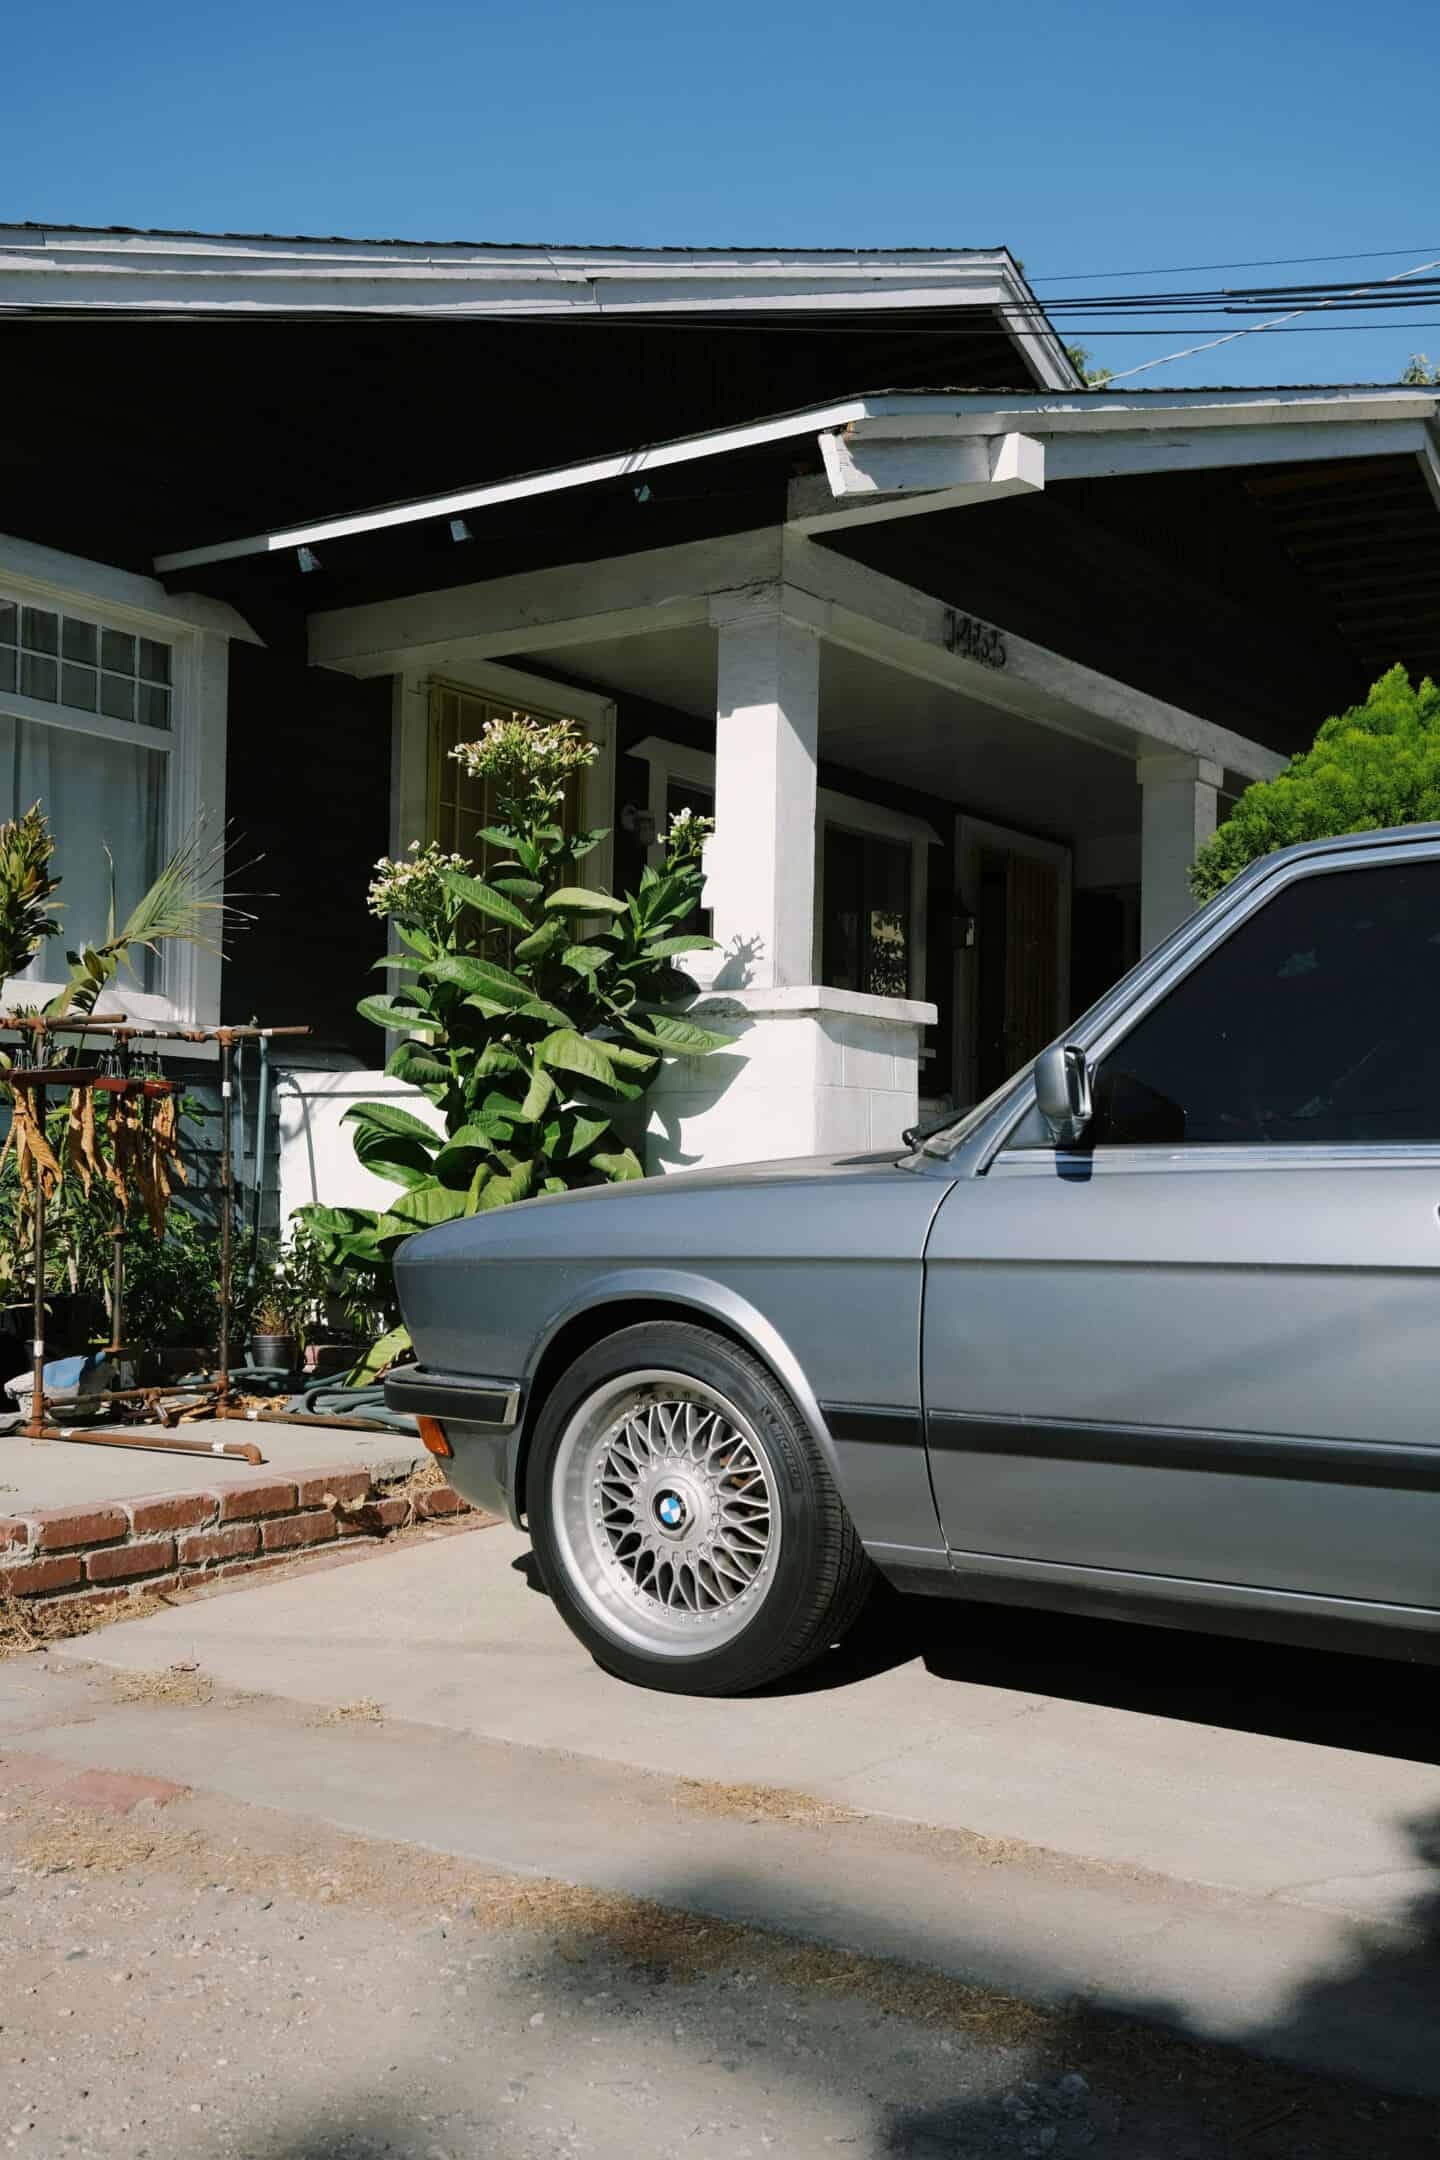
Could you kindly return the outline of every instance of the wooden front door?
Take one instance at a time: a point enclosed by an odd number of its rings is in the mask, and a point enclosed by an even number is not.
[[[1055,862],[1020,851],[985,850],[981,860],[977,995],[977,1095],[983,1098],[1051,1041],[1059,1024],[1059,982],[1061,879]]]

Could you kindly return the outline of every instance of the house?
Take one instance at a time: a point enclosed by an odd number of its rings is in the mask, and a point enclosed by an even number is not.
[[[378,1039],[353,1013],[379,942],[363,896],[374,858],[431,835],[463,846],[466,814],[445,752],[499,710],[571,716],[598,742],[584,815],[613,829],[595,880],[631,881],[676,807],[714,808],[706,899],[719,947],[705,992],[747,1054],[669,1069],[651,1102],[652,1166],[887,1144],[923,1109],[981,1098],[1188,912],[1187,864],[1228,804],[1392,663],[1440,673],[1440,399],[1434,389],[1355,386],[1165,392],[1085,388],[1007,250],[850,252],[479,246],[0,228],[7,418],[0,439],[0,713],[11,779],[0,813],[43,795],[58,827],[72,920],[98,901],[103,839],[135,888],[202,806],[263,858],[256,923],[224,966],[174,951],[130,999],[140,1012],[312,1023],[312,1049],[287,1067],[279,1097],[282,1206],[368,1196],[338,1125],[348,1103],[386,1088]]]

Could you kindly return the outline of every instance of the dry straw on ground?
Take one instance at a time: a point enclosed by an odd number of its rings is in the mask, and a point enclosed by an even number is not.
[[[162,1671],[121,1672],[112,1676],[112,1691],[116,1701],[126,1703],[140,1702],[175,1707],[185,1707],[208,1703],[213,1698],[214,1684],[210,1677],[191,1664],[175,1664]]]

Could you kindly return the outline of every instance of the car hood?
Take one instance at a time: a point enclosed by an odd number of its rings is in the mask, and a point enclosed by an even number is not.
[[[910,1157],[903,1151],[887,1150],[871,1153],[826,1154],[666,1172],[617,1184],[581,1188],[567,1193],[542,1196],[528,1206],[566,1206],[610,1198],[669,1193],[691,1194],[741,1187],[782,1184],[819,1179],[863,1177],[892,1172]]]
[[[800,1252],[854,1240],[856,1223],[875,1220],[875,1208],[907,1218],[936,1204],[934,1172],[914,1157],[886,1152],[836,1154],[682,1171],[547,1196],[448,1222],[405,1241],[396,1258],[400,1280],[431,1265],[496,1259],[694,1256],[725,1251]]]

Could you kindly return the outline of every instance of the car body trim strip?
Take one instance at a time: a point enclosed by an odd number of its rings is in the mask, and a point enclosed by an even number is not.
[[[936,1451],[1002,1454],[1231,1475],[1248,1475],[1426,1491],[1440,1491],[1440,1444],[1411,1446],[1350,1439],[1184,1428],[1159,1428],[1056,1420],[1014,1419],[955,1412],[931,1412],[928,1423],[929,1443]]]
[[[836,1444],[858,1443],[867,1445],[920,1448],[924,1443],[923,1421],[919,1411],[888,1406],[823,1402],[819,1407]]]

